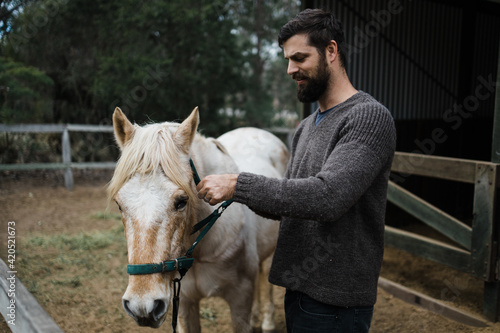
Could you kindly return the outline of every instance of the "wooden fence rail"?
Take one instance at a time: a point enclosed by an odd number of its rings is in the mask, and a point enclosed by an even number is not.
[[[44,310],[28,290],[24,286],[14,273],[16,272],[11,272],[8,267],[2,259],[0,259],[0,312],[5,319],[13,333],[61,333],[63,332],[50,316]]]
[[[20,124],[10,125],[0,124],[0,133],[62,133],[62,163],[38,163],[16,164],[0,164],[0,171],[10,171],[19,170],[19,171],[38,170],[65,169],[64,173],[65,185],[68,190],[73,190],[74,184],[72,169],[114,169],[116,162],[87,162],[79,163],[71,162],[71,157],[70,132],[90,132],[113,133],[113,126],[97,125],[69,124]],[[294,130],[286,128],[269,128],[268,131],[278,134],[286,135],[287,144],[291,146],[291,140]]]
[[[401,180],[411,174],[474,184],[473,222],[471,227],[401,187],[393,182],[389,182],[388,193],[388,200],[421,221],[444,235],[457,244],[451,245],[426,237],[386,226],[386,244],[390,245],[421,257],[438,262],[467,273],[484,281],[483,315],[489,320],[498,321],[500,313],[500,244],[499,199],[497,193],[500,186],[500,164],[478,161],[396,152],[391,171],[399,173],[393,179]]]
[[[58,169],[65,169],[64,173],[65,185],[68,190],[73,190],[74,184],[72,169],[113,169],[115,166],[115,162],[95,162],[75,163],[71,162],[71,149],[69,132],[92,132],[113,133],[113,126],[95,125],[67,124],[28,124],[8,125],[0,124],[0,132],[9,133],[62,133],[62,163],[39,163],[17,164],[0,164],[0,171],[5,170],[35,170]]]

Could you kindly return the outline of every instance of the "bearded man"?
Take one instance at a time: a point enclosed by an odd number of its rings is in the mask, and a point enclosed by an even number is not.
[[[369,332],[377,293],[377,283],[382,262],[387,184],[395,147],[396,137],[393,119],[388,110],[367,93],[355,89],[348,78],[345,68],[345,39],[341,24],[332,13],[314,9],[301,12],[281,29],[278,39],[288,63],[288,73],[297,83],[297,97],[302,102],[318,101],[319,109],[300,123],[293,138],[291,156],[284,179],[274,179],[247,173],[236,175],[211,175],[203,179],[197,188],[198,196],[213,205],[232,198],[262,215],[280,220],[280,231],[269,279],[272,283],[286,288],[285,303],[287,332]]]

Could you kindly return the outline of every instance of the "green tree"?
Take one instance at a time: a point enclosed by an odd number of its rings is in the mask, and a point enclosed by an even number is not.
[[[52,122],[95,123],[109,122],[114,106],[119,106],[136,122],[182,119],[196,106],[200,106],[203,128],[208,135],[216,135],[236,126],[268,126],[273,115],[284,107],[281,87],[289,87],[284,66],[280,75],[275,75],[278,64],[284,64],[277,57],[276,37],[279,29],[298,9],[297,1],[181,0],[96,0],[91,2],[83,0],[22,0],[8,2],[18,4],[17,11],[9,14],[8,27],[1,36],[0,52],[27,68],[35,67],[53,80],[52,111],[45,111],[44,120]],[[228,117],[222,112],[224,108],[239,109],[246,118]]]
[[[3,36],[9,32],[11,24],[12,19],[17,15],[24,5],[25,5],[33,0],[0,0],[0,41]]]
[[[293,113],[297,110],[298,104],[295,97],[290,99],[290,91],[294,92],[294,88],[286,74],[286,64],[283,60],[282,52],[277,43],[277,37],[280,29],[291,17],[295,16],[299,9],[300,3],[294,0],[257,0],[253,1],[230,1],[229,5],[233,8],[236,23],[238,27],[238,34],[245,63],[244,68],[244,74],[246,78],[246,93],[241,100],[241,108],[246,111],[246,119],[252,126],[265,127],[272,124],[272,118],[278,113],[286,109]]]
[[[132,114],[137,119],[146,113],[152,120],[173,119],[182,119],[196,106],[200,107],[203,120],[202,124],[210,134],[215,134],[220,116],[217,111],[224,106],[227,96],[237,93],[240,88],[242,79],[240,73],[241,61],[240,50],[235,46],[234,23],[227,16],[223,1],[157,1],[145,2],[139,10],[134,7],[135,1],[131,1],[128,9],[120,2],[121,9],[113,14],[118,16],[119,27],[114,27],[107,39],[122,42],[110,44],[107,50],[103,52],[99,61],[101,65],[96,76],[95,93],[102,105],[118,104],[136,112]],[[135,77],[128,80],[121,78],[118,86],[114,81],[118,72]],[[135,29],[127,32],[127,36],[120,36],[132,24]],[[137,17],[130,14],[136,9]],[[127,66],[126,72],[118,70]]]
[[[130,0],[116,1],[53,0],[36,2],[28,5],[12,23],[12,31],[5,42],[4,51],[17,60],[45,71],[55,82],[54,121],[95,123],[109,118],[115,106],[122,106],[135,121],[177,119],[185,117],[195,106],[199,106],[205,119],[216,120],[219,116],[217,110],[224,106],[227,96],[238,92],[242,79],[240,72],[242,61],[234,33],[234,22],[228,18],[223,1],[134,1]]]
[[[47,116],[51,114],[53,106],[52,95],[54,82],[47,75],[36,68],[24,65],[5,58],[0,57],[0,123],[35,123],[47,121]]]

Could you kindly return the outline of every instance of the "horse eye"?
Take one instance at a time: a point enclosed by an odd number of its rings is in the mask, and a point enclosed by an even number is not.
[[[122,212],[122,207],[121,209],[120,203],[119,205],[117,201],[116,203],[120,212]]]
[[[174,206],[176,210],[181,210],[185,208],[187,204],[188,199],[187,197],[181,196],[176,199]]]

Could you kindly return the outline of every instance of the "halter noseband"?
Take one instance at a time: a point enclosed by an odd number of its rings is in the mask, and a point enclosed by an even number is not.
[[[186,270],[190,268],[193,264],[194,258],[190,258],[183,256],[185,257],[180,257],[173,260],[164,261],[160,263],[154,264],[145,264],[127,265],[127,274],[134,275],[138,275],[159,273]]]

